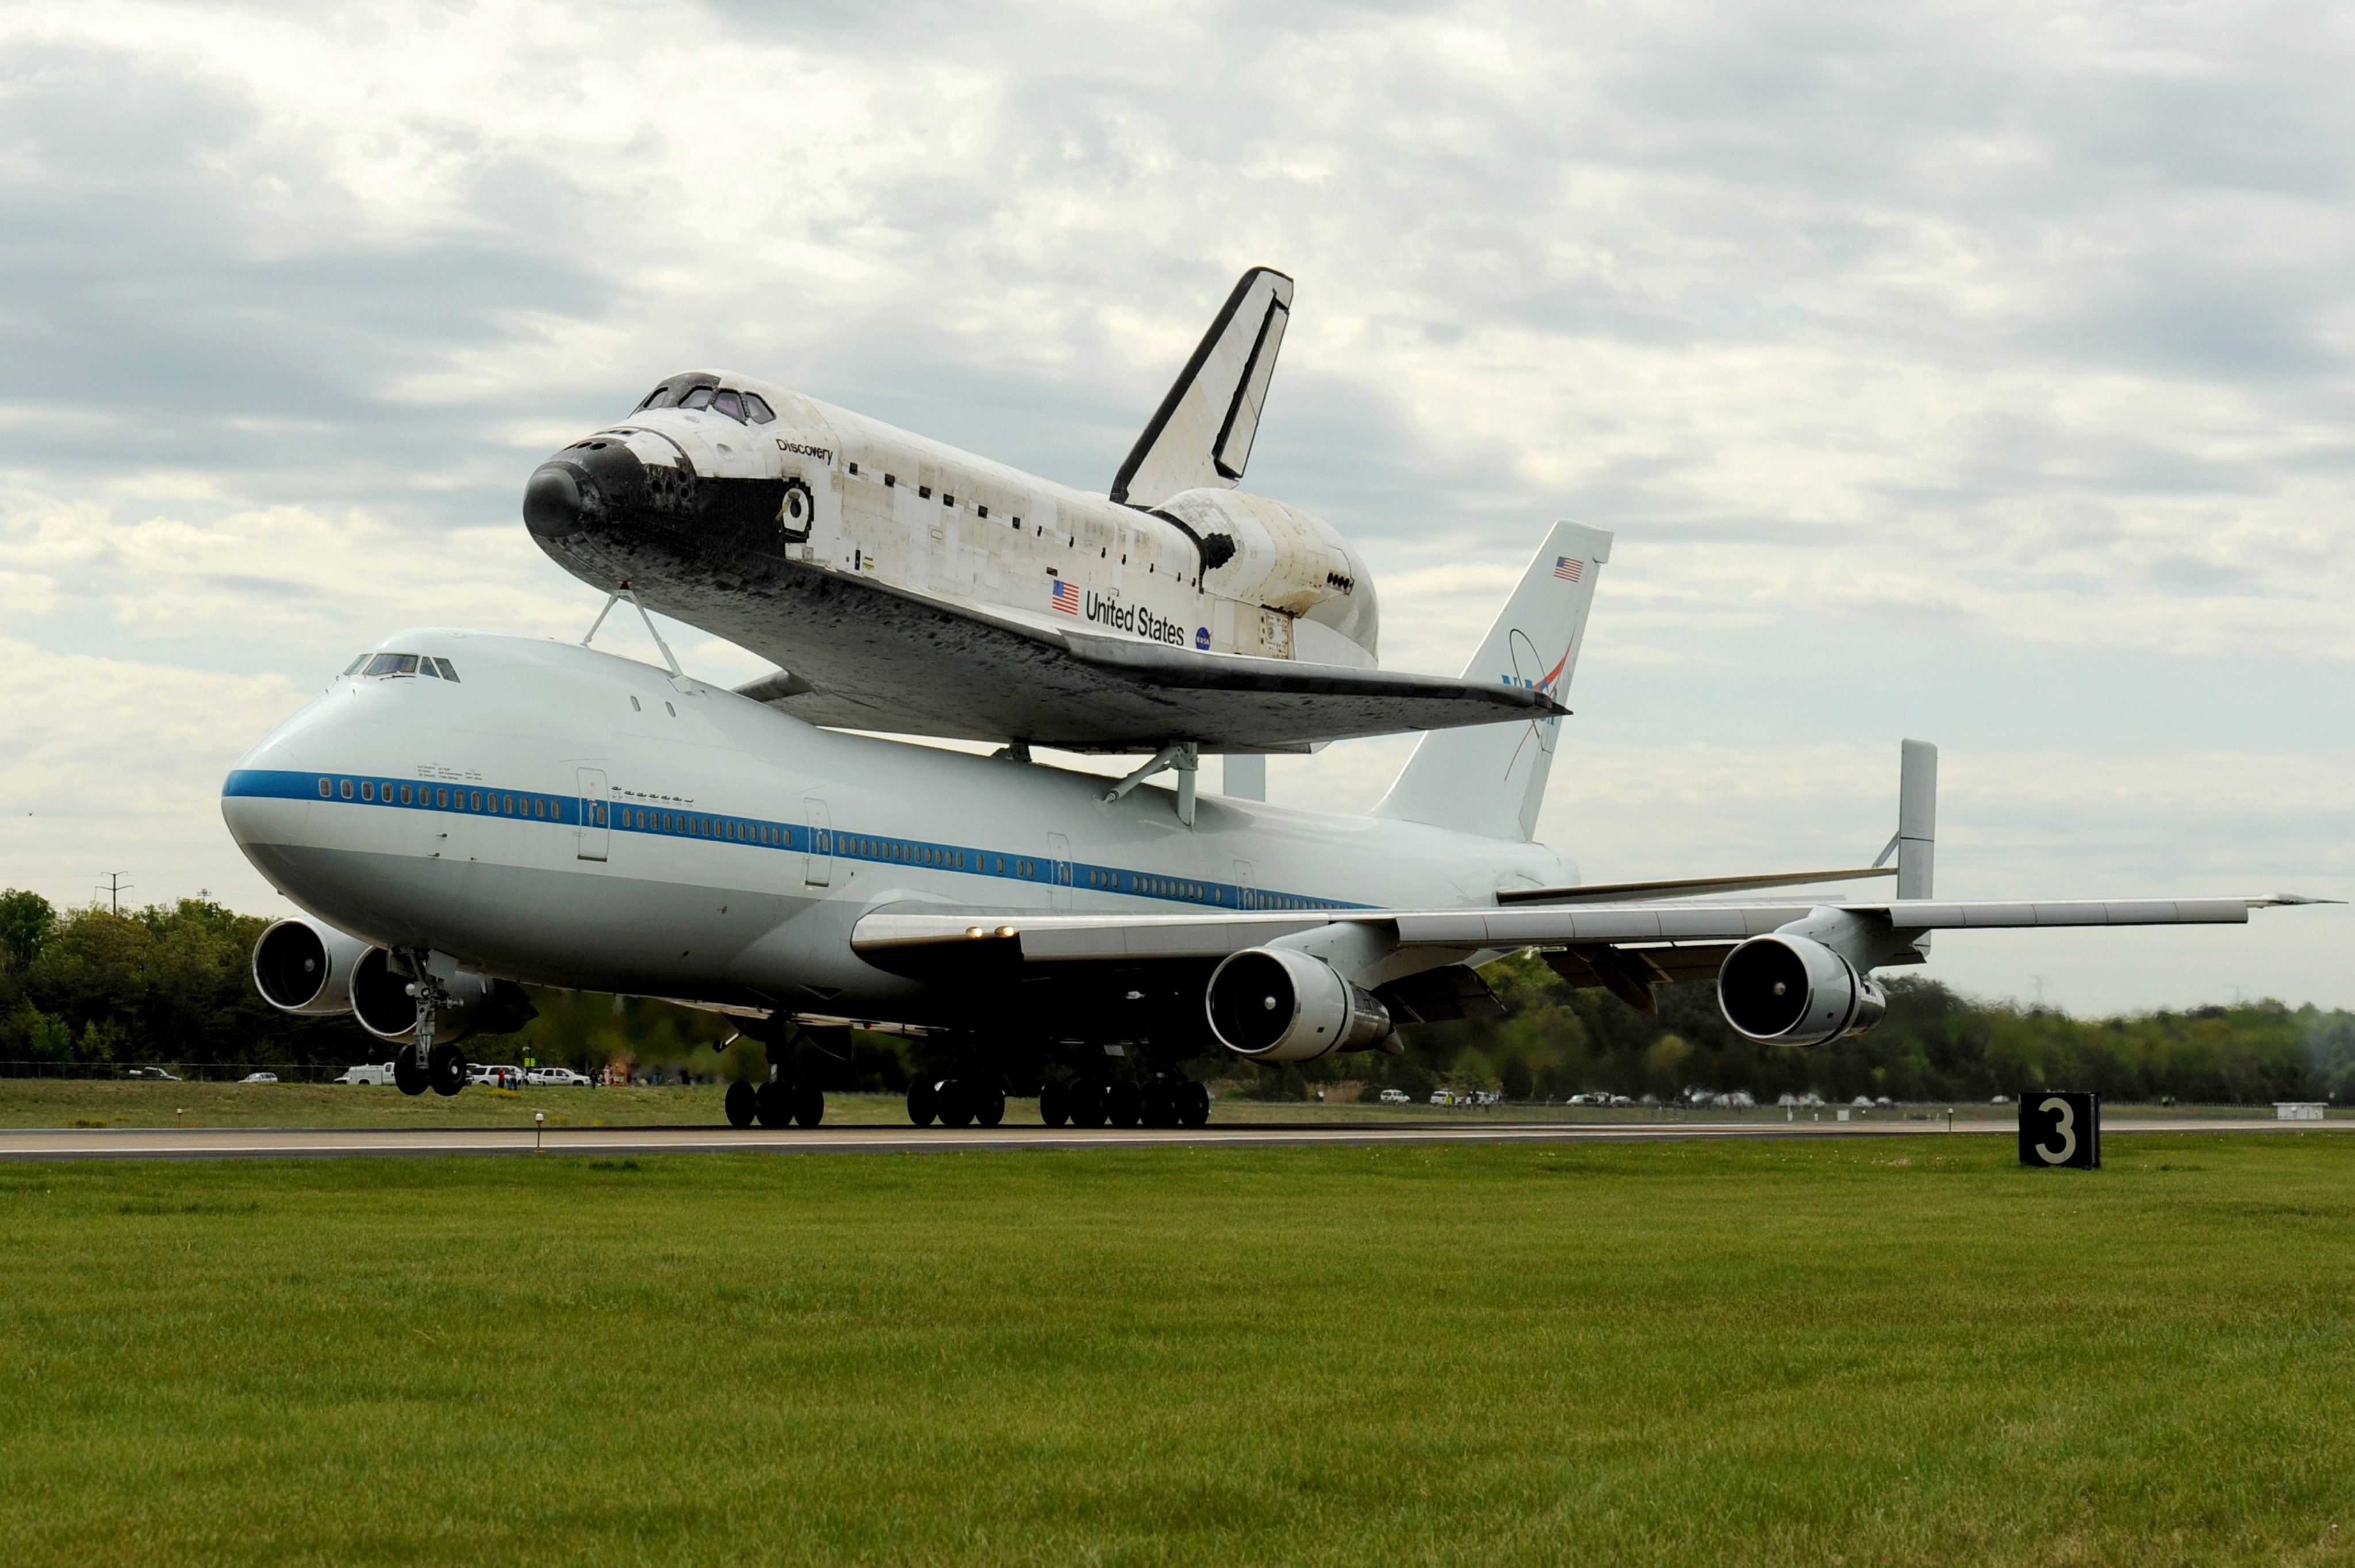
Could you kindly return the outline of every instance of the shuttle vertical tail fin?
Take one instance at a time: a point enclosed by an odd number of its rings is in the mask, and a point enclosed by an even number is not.
[[[1502,839],[1526,841],[1532,837],[1558,738],[1559,718],[1426,732],[1374,813]],[[1563,521],[1553,528],[1464,673],[1465,678],[1520,684],[1546,691],[1561,701],[1569,688],[1584,633],[1599,569],[1608,559],[1613,536],[1605,531]]]
[[[1262,266],[1243,274],[1123,464],[1110,490],[1111,500],[1142,507],[1154,507],[1180,491],[1205,486],[1231,487],[1240,481],[1249,457],[1288,317],[1294,285],[1289,276]]]

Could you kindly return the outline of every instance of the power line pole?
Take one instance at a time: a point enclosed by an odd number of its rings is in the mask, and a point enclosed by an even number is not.
[[[112,912],[120,917],[120,893],[136,884],[123,883],[121,880],[123,872],[101,873],[107,878],[106,887],[102,890],[108,897]]]

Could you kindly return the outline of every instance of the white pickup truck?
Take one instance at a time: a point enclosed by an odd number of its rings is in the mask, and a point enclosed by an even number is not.
[[[379,1064],[360,1064],[352,1066],[332,1082],[344,1084],[368,1084],[388,1085],[395,1083],[394,1063],[389,1061]]]

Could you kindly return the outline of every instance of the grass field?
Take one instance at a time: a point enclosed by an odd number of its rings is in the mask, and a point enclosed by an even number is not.
[[[473,1086],[455,1096],[406,1096],[387,1086],[23,1079],[0,1079],[0,1127],[309,1126],[329,1127],[530,1125],[534,1113],[545,1113],[553,1126],[718,1125],[725,1122],[721,1085],[601,1088],[549,1087],[501,1093]],[[1423,1121],[1465,1124],[1507,1120],[1655,1124],[1678,1120],[1782,1122],[1785,1112],[1772,1105],[1743,1112],[1640,1107],[1619,1110],[1513,1104],[1485,1108],[1252,1101],[1226,1097],[1217,1106],[1218,1122]],[[828,1122],[905,1124],[904,1101],[895,1094],[837,1094],[828,1097]],[[2269,1107],[2142,1107],[2113,1104],[2109,1115],[2270,1116]],[[2012,1105],[1955,1106],[1958,1120],[2014,1121]],[[1870,1120],[1903,1122],[1909,1114],[1943,1120],[1945,1106],[1874,1110]],[[1012,1100],[1007,1108],[1009,1125],[1037,1125],[1036,1101]],[[1833,1119],[1831,1108],[1797,1115]]]
[[[0,1167],[0,1536],[11,1563],[1353,1562],[2282,1563],[2355,1557],[2355,1142],[2284,1135],[2112,1136],[2105,1172],[2020,1171],[1998,1139],[1602,1147],[365,1161]]]

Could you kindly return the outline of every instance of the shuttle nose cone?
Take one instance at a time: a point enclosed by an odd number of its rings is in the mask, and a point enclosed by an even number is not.
[[[533,534],[550,539],[565,539],[581,530],[584,511],[582,492],[570,466],[552,462],[542,464],[531,476],[523,494],[522,513],[528,528]]]

